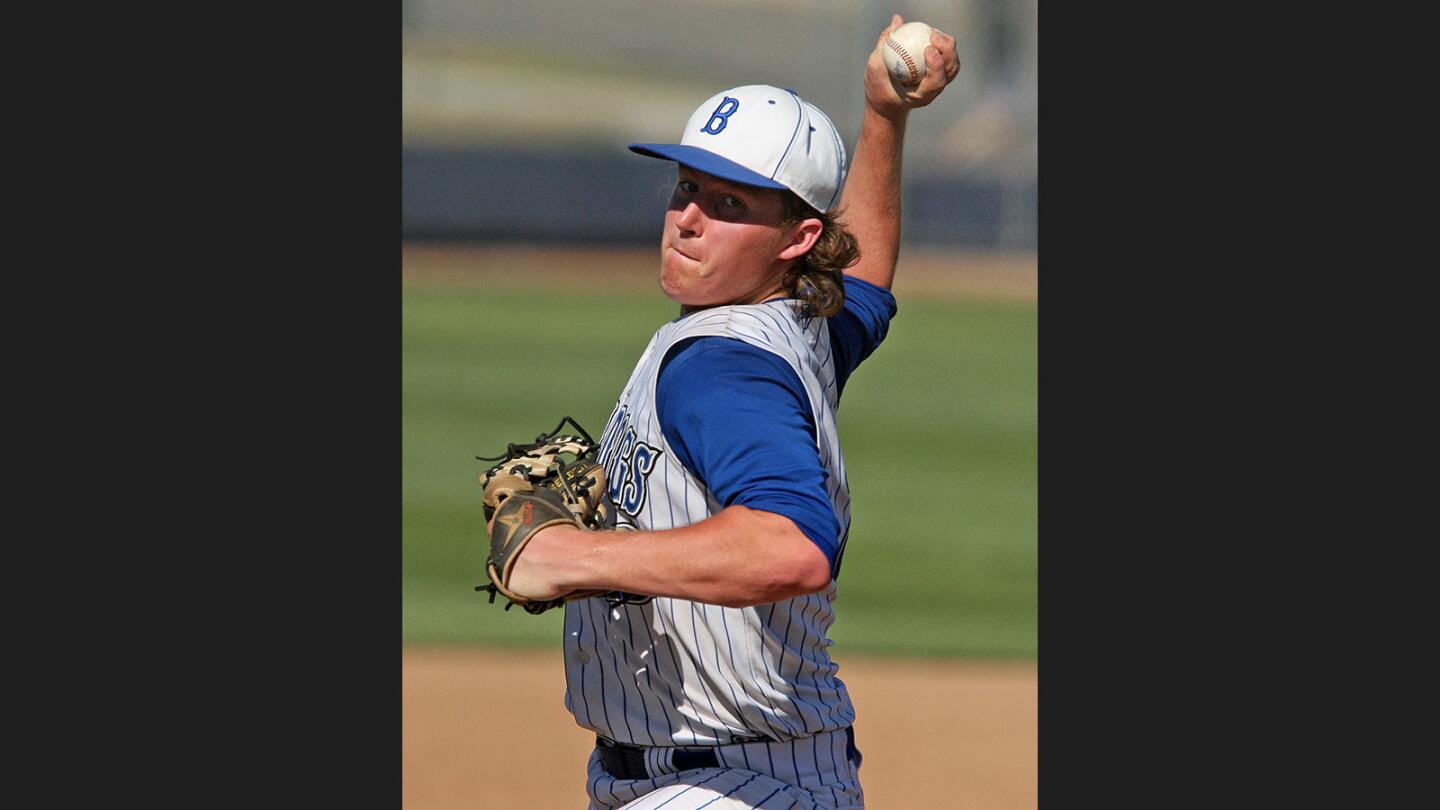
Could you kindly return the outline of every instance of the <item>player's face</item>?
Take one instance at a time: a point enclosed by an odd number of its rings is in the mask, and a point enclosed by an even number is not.
[[[784,225],[782,191],[735,184],[681,165],[665,218],[660,284],[666,295],[690,309],[720,305],[757,303],[784,293],[781,278],[788,265],[813,244],[813,238],[807,241],[798,224]]]

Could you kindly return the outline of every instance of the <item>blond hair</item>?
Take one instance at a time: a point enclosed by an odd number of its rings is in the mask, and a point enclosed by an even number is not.
[[[830,317],[840,312],[844,303],[843,271],[857,263],[861,255],[856,239],[838,220],[839,211],[833,215],[818,211],[792,192],[786,191],[782,195],[784,199],[784,224],[789,225],[811,218],[821,220],[822,231],[814,246],[787,270],[782,282],[787,291],[802,302],[802,313],[808,317]]]

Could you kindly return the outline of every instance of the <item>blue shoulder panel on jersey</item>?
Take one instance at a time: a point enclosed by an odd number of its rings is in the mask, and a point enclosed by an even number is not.
[[[722,506],[737,504],[788,516],[825,555],[833,568],[838,545],[839,524],[826,491],[827,473],[820,460],[809,399],[795,371],[780,357],[735,338],[712,336],[684,340],[672,348],[664,359],[657,384],[656,407],[663,433],[682,464],[700,478]]]

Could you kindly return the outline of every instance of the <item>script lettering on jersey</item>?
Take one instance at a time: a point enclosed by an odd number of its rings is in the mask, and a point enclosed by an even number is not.
[[[701,131],[707,134],[717,135],[727,127],[729,117],[737,111],[739,106],[739,100],[726,95],[710,117]]]
[[[599,459],[609,483],[609,494],[618,509],[633,518],[641,512],[647,499],[649,478],[664,451],[639,439],[636,431],[629,421],[628,408],[616,408],[602,436],[602,446]]]

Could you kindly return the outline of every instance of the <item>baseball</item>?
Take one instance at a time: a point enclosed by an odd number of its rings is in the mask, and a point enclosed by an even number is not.
[[[924,55],[924,49],[932,43],[930,39],[933,28],[922,22],[908,22],[894,29],[886,39],[882,53],[886,67],[890,74],[898,83],[906,85],[918,84],[927,71]]]

